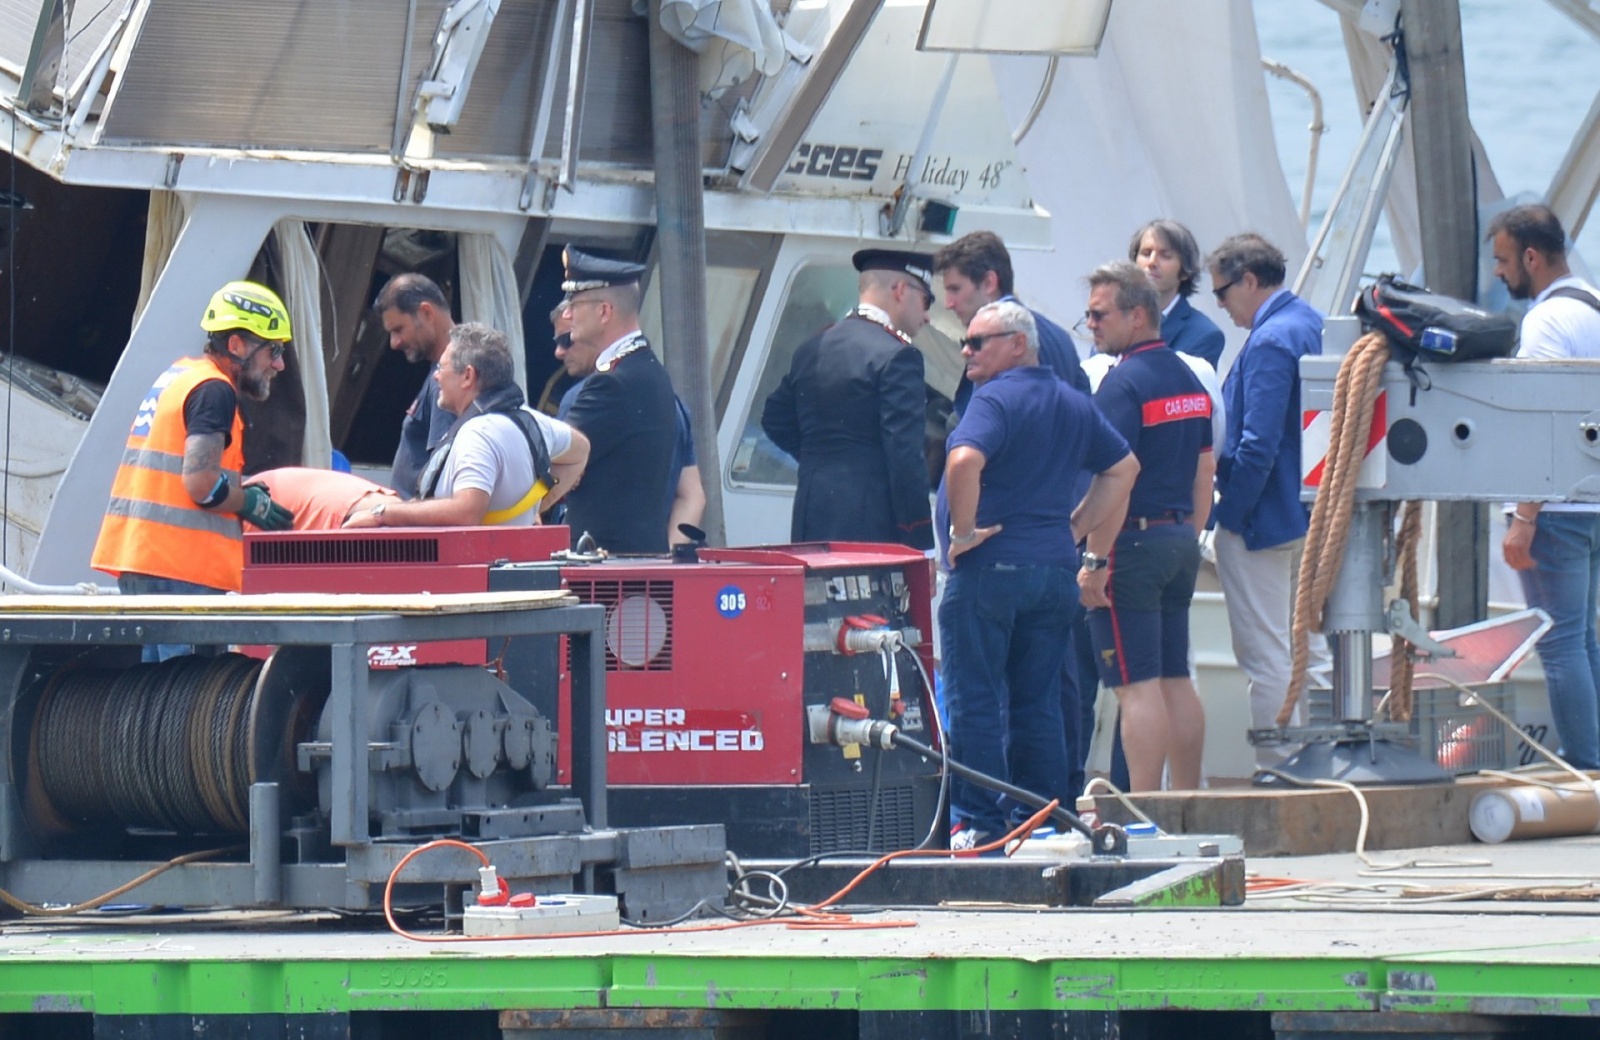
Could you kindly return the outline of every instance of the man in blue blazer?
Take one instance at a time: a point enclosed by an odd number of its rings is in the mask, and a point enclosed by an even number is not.
[[[1195,309],[1186,299],[1197,291],[1201,257],[1197,242],[1188,228],[1175,220],[1159,219],[1147,224],[1134,234],[1129,245],[1129,259],[1142,269],[1156,290],[1162,313],[1160,333],[1170,348],[1178,352],[1202,358],[1217,372],[1225,345],[1223,333],[1209,317]]]
[[[1290,630],[1293,578],[1309,516],[1300,499],[1301,408],[1298,366],[1301,356],[1321,353],[1323,316],[1283,286],[1287,265],[1283,253],[1257,234],[1228,237],[1207,260],[1213,295],[1235,324],[1251,332],[1222,385],[1228,417],[1226,440],[1217,458],[1216,561],[1228,612],[1235,656],[1249,683],[1253,728],[1271,728],[1286,695],[1290,671]],[[1313,672],[1327,669],[1326,642],[1313,636]],[[1275,765],[1283,757],[1276,748],[1257,747],[1258,765]]]

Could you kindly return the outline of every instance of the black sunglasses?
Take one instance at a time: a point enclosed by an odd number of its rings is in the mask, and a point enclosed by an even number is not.
[[[976,353],[982,350],[986,342],[996,338],[1010,336],[1018,334],[1015,330],[1004,331],[965,337],[959,341],[959,345],[963,348],[969,349]]]
[[[255,337],[251,337],[254,341],[254,346],[246,357],[246,362],[264,349],[269,350],[271,360],[278,361],[283,358],[288,348],[288,343],[279,341],[268,341]]]
[[[1234,279],[1212,290],[1215,299],[1219,304],[1223,302],[1225,296],[1228,290],[1238,283],[1240,279]]]

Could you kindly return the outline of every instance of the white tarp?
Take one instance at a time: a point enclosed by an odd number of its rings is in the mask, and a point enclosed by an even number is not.
[[[1053,254],[1017,253],[1018,295],[1069,328],[1083,311],[1088,296],[1084,278],[1097,263],[1126,257],[1128,241],[1135,228],[1155,217],[1173,217],[1192,228],[1204,253],[1232,233],[1256,230],[1284,250],[1292,273],[1306,252],[1306,237],[1278,158],[1250,0],[1197,0],[1162,5],[1159,20],[1143,4],[1114,3],[1106,36],[1097,59],[1061,58],[1050,97],[1019,149],[1036,202],[1052,214]],[[1047,57],[990,57],[1011,125],[1019,125],[1033,105],[1047,66]],[[1229,336],[1224,370],[1245,337],[1213,304],[1205,278],[1192,303],[1210,315]]]
[[[717,39],[729,41],[753,54],[755,69],[763,75],[772,76],[782,69],[788,50],[785,37],[766,0],[661,0],[662,27],[674,38],[697,52],[702,52]],[[649,0],[634,0],[634,11],[646,16],[650,5]]]

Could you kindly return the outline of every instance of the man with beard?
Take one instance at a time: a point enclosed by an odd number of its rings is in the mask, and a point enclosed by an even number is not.
[[[1593,504],[1523,502],[1510,507],[1502,552],[1507,563],[1518,572],[1528,605],[1545,609],[1554,624],[1538,643],[1553,718],[1566,760],[1579,769],[1600,769],[1600,655],[1595,624],[1600,575],[1600,507]],[[1496,215],[1489,227],[1497,275],[1514,298],[1535,300],[1522,322],[1518,358],[1556,360],[1600,358],[1600,296],[1594,287],[1569,273],[1564,230],[1555,214],[1544,205],[1522,205]]]
[[[404,500],[416,497],[418,479],[431,452],[440,444],[456,417],[437,406],[436,375],[440,358],[449,344],[449,335],[454,323],[447,302],[440,287],[426,276],[408,271],[389,279],[373,304],[388,336],[390,349],[400,351],[410,363],[427,362],[430,367],[424,382],[403,421],[400,441],[392,467],[391,485]]]
[[[294,518],[262,488],[242,486],[244,424],[238,412],[238,395],[264,402],[292,337],[290,318],[278,294],[256,282],[239,281],[227,283],[213,295],[199,324],[209,337],[203,356],[178,360],[158,378],[135,417],[90,565],[115,577],[125,594],[205,594],[241,590],[243,561],[242,521],[248,521],[265,530],[288,530]],[[143,659],[154,662],[194,650],[189,645],[146,646]]]

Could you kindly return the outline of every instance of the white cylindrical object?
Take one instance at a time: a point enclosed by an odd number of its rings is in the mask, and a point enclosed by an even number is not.
[[[1474,797],[1469,810],[1469,826],[1475,837],[1482,842],[1491,843],[1540,837],[1572,836],[1600,832],[1600,798],[1593,789],[1552,788],[1528,785],[1484,791]]]

